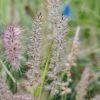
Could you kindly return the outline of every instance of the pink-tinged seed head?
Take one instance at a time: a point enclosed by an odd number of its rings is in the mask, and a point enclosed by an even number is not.
[[[5,49],[5,51],[12,66],[16,67],[14,68],[19,68],[20,60],[20,46],[21,48],[20,43],[20,38],[21,32],[20,28],[13,24],[12,24],[8,26],[4,33],[3,41]]]

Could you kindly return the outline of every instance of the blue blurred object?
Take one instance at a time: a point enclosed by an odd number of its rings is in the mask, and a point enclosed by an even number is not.
[[[65,6],[64,4],[63,11],[63,15],[65,16],[69,16],[67,17],[71,16],[71,10],[69,5],[67,3]]]

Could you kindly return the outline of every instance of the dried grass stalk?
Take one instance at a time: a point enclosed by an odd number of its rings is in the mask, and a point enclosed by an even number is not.
[[[77,95],[76,96],[76,100],[85,100],[85,96],[87,92],[87,87],[88,87],[91,74],[90,70],[87,66],[84,70],[79,83],[78,84],[76,88]]]

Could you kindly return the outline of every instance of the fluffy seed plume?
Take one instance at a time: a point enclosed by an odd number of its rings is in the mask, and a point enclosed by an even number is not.
[[[71,75],[70,70],[72,65],[75,65],[75,62],[76,56],[78,52],[78,48],[79,42],[78,44],[79,39],[80,27],[77,27],[76,31],[73,42],[72,43],[72,44],[70,52],[67,57],[67,62],[65,66],[63,68],[65,69],[63,70],[67,75],[67,83],[68,85],[67,86],[72,82],[71,77]],[[69,90],[70,90],[71,93],[71,90],[71,89],[65,86],[62,86],[62,88],[66,88],[62,90],[61,94],[66,94],[66,92],[69,92],[65,90]],[[69,89],[67,89],[67,88],[68,88]]]
[[[48,9],[48,18],[50,23],[51,21],[53,33],[53,41],[54,39],[53,44],[53,48],[52,52],[53,50],[52,57],[50,67],[55,68],[53,67],[59,66],[60,66],[62,65],[58,63],[62,61],[59,61],[63,59],[62,58],[61,56],[65,56],[61,54],[64,54],[62,53],[66,46],[66,43],[64,38],[66,34],[67,30],[66,22],[67,23],[66,21],[68,21],[68,17],[64,17],[61,13],[59,7],[60,9],[60,2],[61,4],[60,0],[48,0],[48,6],[49,4]],[[61,67],[57,67],[59,68]]]
[[[6,53],[8,57],[8,59],[13,67],[17,69],[19,68],[20,62],[20,53],[21,55],[20,51],[21,43],[20,45],[21,41],[20,43],[21,32],[20,28],[13,24],[11,24],[11,26],[10,24],[6,30],[5,30],[3,39],[4,45],[6,52]]]
[[[41,77],[40,72],[41,74],[39,66],[40,65],[41,57],[41,43],[42,37],[41,39],[42,25],[42,15],[40,11],[36,17],[35,21],[33,23],[33,30],[32,34],[31,41],[29,49],[29,62],[27,63],[31,64],[29,66],[30,68],[27,73],[28,80],[30,85],[34,85],[34,87],[37,87],[41,80],[40,75]]]
[[[48,20],[50,23],[51,24],[55,23],[55,20],[58,20],[56,18],[58,15],[59,9],[58,11],[59,7],[60,0],[47,0],[48,6],[47,5],[48,13]],[[52,25],[52,27],[53,27],[53,26]]]
[[[77,27],[76,31],[72,44],[70,52],[67,58],[66,69],[66,70],[70,70],[71,66],[75,65],[75,61],[78,51],[79,41],[80,27]]]
[[[56,95],[54,94],[59,93],[59,88],[62,89],[62,83],[65,83],[60,79],[59,74],[63,69],[64,65],[64,61],[66,57],[65,55],[66,55],[65,53],[66,49],[65,51],[66,47],[66,43],[65,39],[64,39],[67,32],[67,28],[66,24],[68,20],[68,17],[62,15],[62,13],[60,11],[60,4],[61,4],[60,0],[48,0],[48,18],[49,22],[52,27],[50,27],[53,33],[53,41],[52,56],[50,65],[48,74],[48,78],[53,81],[51,83],[48,87],[48,85],[44,88],[49,89],[51,90],[51,94]],[[68,92],[67,90],[66,94]],[[63,89],[65,90],[64,87]]]
[[[14,100],[33,100],[32,96],[30,94],[24,93],[18,93],[14,95]]]
[[[91,76],[91,73],[89,68],[87,66],[84,70],[79,83],[78,84],[76,88],[77,95],[76,96],[76,100],[85,100],[86,90],[89,84],[89,80]]]
[[[10,92],[5,82],[0,75],[0,100],[13,100],[13,93],[12,95],[11,90]]]

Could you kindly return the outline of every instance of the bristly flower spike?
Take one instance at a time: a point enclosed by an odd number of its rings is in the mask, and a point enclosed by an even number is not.
[[[13,95],[9,89],[7,85],[1,76],[0,77],[0,100],[13,100]]]
[[[87,67],[86,67],[83,72],[80,80],[77,86],[76,87],[76,91],[77,95],[76,96],[76,100],[85,100],[85,98],[87,91],[87,87],[88,87],[91,75],[91,70]],[[93,100],[94,100],[94,99],[93,98]],[[98,100],[99,100],[99,99],[98,98]]]
[[[21,43],[20,38],[21,40],[20,36],[21,38],[21,31],[19,27],[13,24],[12,24],[8,26],[4,33],[3,40],[4,45],[6,52],[6,53],[8,57],[8,59],[11,64],[15,69],[19,69],[20,62],[20,58],[21,52],[20,51],[21,47]]]
[[[49,66],[48,77],[48,78],[53,81],[48,85],[44,87],[48,90],[51,90],[51,95],[54,95],[60,92],[61,91],[65,90],[62,94],[66,93],[66,94],[70,92],[71,91],[67,91],[69,88],[66,90],[64,87],[67,83],[65,84],[64,85],[62,89],[62,83],[64,83],[62,79],[59,78],[59,75],[62,71],[63,70],[66,57],[66,42],[65,37],[68,30],[66,29],[68,29],[66,23],[67,25],[68,20],[68,16],[62,15],[63,12],[61,13],[59,8],[62,6],[60,6],[61,2],[60,0],[48,0],[48,5],[49,3],[48,10],[48,19],[50,19],[49,21],[52,26],[51,28],[53,33],[53,38],[54,42],[53,40],[52,50],[52,54],[51,61]]]
[[[76,31],[72,44],[71,50],[67,58],[67,62],[66,66],[67,70],[70,70],[71,66],[72,66],[76,63],[73,63],[76,61],[74,61],[76,58],[78,51],[79,41],[80,27],[78,26],[76,30]]]
[[[42,14],[40,11],[37,15],[35,20],[34,21],[33,26],[33,30],[32,34],[31,41],[29,49],[29,53],[30,57],[29,55],[29,61],[27,62],[31,65],[29,65],[30,69],[28,71],[26,75],[27,75],[29,83],[28,82],[29,86],[35,85],[34,86],[35,89],[38,85],[39,84],[40,84],[41,79],[40,75],[41,77],[40,72],[40,70],[39,66],[41,61],[41,48],[42,50],[41,46],[42,38],[42,33],[41,35],[42,31]]]

